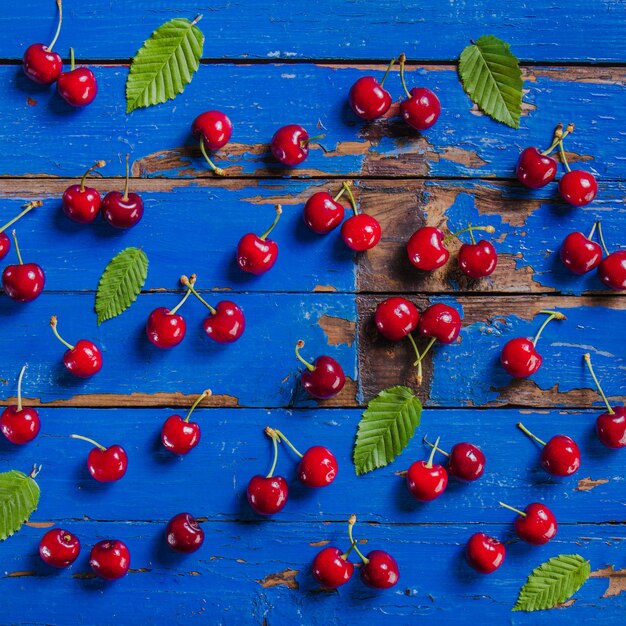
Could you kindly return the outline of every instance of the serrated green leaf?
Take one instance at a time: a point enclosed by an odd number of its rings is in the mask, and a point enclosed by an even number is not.
[[[33,478],[17,470],[13,470],[8,472],[0,473],[0,542],[17,532],[36,509],[38,505],[40,493],[39,487]]]
[[[139,248],[129,247],[118,254],[109,262],[100,279],[96,295],[95,308],[98,319],[98,324],[118,316],[130,306],[136,299],[146,281],[148,268],[148,259],[145,253]]]
[[[420,401],[409,388],[402,386],[397,386],[382,391],[370,401],[359,424],[353,458],[356,474],[361,475],[389,464],[399,455],[409,442],[420,422],[422,406]]]
[[[519,128],[522,100],[522,89],[523,83],[518,59],[511,53],[509,45],[493,35],[482,36],[464,49],[460,56],[458,69],[464,88],[474,103],[478,105],[482,111],[496,120],[514,128]]]
[[[144,44],[135,56],[130,67],[126,85],[127,114],[138,108],[165,102],[176,97],[192,79],[199,66],[199,61],[202,55],[204,37],[200,29],[186,18],[175,18],[159,27]]]
[[[561,604],[574,595],[590,576],[590,563],[581,556],[575,555],[561,555],[552,558],[533,570],[527,581],[521,589],[513,611],[533,611],[553,608]]]

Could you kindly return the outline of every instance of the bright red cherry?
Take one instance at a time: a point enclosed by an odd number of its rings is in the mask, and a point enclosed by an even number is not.
[[[40,419],[37,411],[33,408],[23,407],[21,389],[23,376],[27,366],[25,365],[21,370],[18,378],[17,395],[17,405],[10,405],[4,410],[0,416],[0,430],[7,440],[14,444],[24,444],[33,440],[38,434],[40,430]]]
[[[574,206],[583,206],[588,204],[593,201],[597,194],[598,187],[596,179],[591,173],[581,170],[573,170],[565,173],[559,181],[558,189],[561,195],[565,201]]]
[[[461,319],[457,310],[450,306],[441,303],[437,303],[428,307],[422,314],[419,320],[418,327],[418,332],[421,336],[428,337],[432,340],[437,340],[445,344],[449,344],[455,341],[459,334],[461,327]]]
[[[528,436],[538,443],[543,447],[540,457],[541,464],[545,471],[553,475],[560,476],[568,476],[573,474],[580,468],[580,451],[575,441],[569,437],[564,435],[557,435],[551,438],[547,443],[537,437],[527,429],[521,423],[517,423],[517,427]]]
[[[126,545],[121,540],[104,540],[95,544],[91,551],[89,563],[93,571],[100,577],[106,580],[115,580],[121,578],[128,572],[130,565],[130,553]]]
[[[574,274],[581,275],[586,273],[596,268],[600,263],[602,259],[602,249],[599,243],[590,240],[596,227],[597,222],[593,227],[589,237],[580,232],[573,232],[567,235],[562,244],[560,251],[560,257],[564,265]]]
[[[310,138],[307,132],[302,126],[294,124],[289,124],[277,130],[272,138],[270,147],[273,155],[282,164],[292,167],[300,164],[307,158],[309,151],[309,147],[311,142],[322,137],[322,135],[316,137]]]
[[[73,346],[64,340],[59,334],[57,328],[57,316],[52,316],[50,320],[50,325],[56,338],[64,345],[68,348],[63,357],[64,364],[67,370],[76,377],[83,378],[88,378],[94,375],[100,371],[102,367],[102,355],[100,349],[92,342],[87,340],[81,339]]]
[[[296,357],[306,368],[302,373],[300,378],[303,388],[312,396],[319,399],[327,399],[339,393],[343,388],[345,384],[345,375],[342,368],[336,360],[328,356],[318,356],[312,364],[304,360],[301,356],[299,351],[304,345],[304,341],[299,340],[296,345]]]
[[[338,466],[336,458],[330,450],[323,446],[314,446],[306,450],[302,457],[297,470],[298,479],[304,484],[309,487],[317,488],[324,487],[330,484],[335,480],[338,470]]]
[[[113,227],[119,229],[127,229],[133,227],[142,219],[144,212],[144,206],[143,201],[139,194],[133,193],[129,193],[129,181],[130,175],[129,158],[130,154],[126,154],[126,165],[125,186],[123,194],[116,191],[112,191],[106,194],[102,202],[101,208],[104,219]]]
[[[313,560],[312,569],[313,577],[326,588],[334,589],[346,583],[352,577],[354,570],[354,566],[351,562],[347,560],[347,553],[343,553],[338,548],[329,546],[320,551]]]
[[[175,454],[182,455],[186,454],[198,445],[201,435],[200,424],[189,421],[192,414],[199,404],[203,400],[211,395],[211,390],[205,390],[194,402],[184,419],[180,416],[176,414],[170,416],[164,423],[161,432],[161,440],[165,448]]]
[[[4,270],[2,276],[2,283],[5,293],[12,299],[21,302],[30,302],[37,298],[42,292],[45,284],[45,275],[43,270],[37,263],[23,263],[15,231],[11,231],[18,259],[18,265],[8,265]]]
[[[419,312],[413,303],[402,297],[391,297],[378,304],[375,315],[375,323],[378,330],[385,338],[391,341],[400,341],[416,328],[419,320]]]
[[[483,574],[488,574],[493,572],[501,566],[505,559],[506,551],[504,544],[494,537],[489,536],[482,532],[478,532],[471,536],[466,546],[466,558],[471,567]]]
[[[413,463],[409,468],[406,475],[407,486],[411,495],[419,501],[424,502],[432,501],[442,495],[447,486],[448,480],[448,476],[444,467],[437,464],[433,464],[433,458],[439,442],[438,437],[431,451],[428,461],[420,460]]]
[[[224,175],[224,170],[215,165],[208,155],[206,150],[219,150],[227,144],[232,135],[232,124],[229,118],[223,112],[213,110],[205,112],[196,117],[192,125],[192,133],[195,138],[199,140],[199,147],[205,159],[210,167],[216,175]]]
[[[186,301],[190,295],[192,286],[195,281],[195,275],[192,275],[190,282],[188,278],[188,288],[184,296],[181,300],[174,308],[170,310],[164,307],[160,307],[153,310],[148,318],[146,326],[146,333],[149,340],[153,345],[162,349],[168,349],[176,346],[181,343],[185,336],[186,332],[186,323],[183,317],[177,313]]]
[[[72,533],[66,530],[60,529],[52,529],[45,533],[40,541],[39,548],[39,553],[43,561],[50,566],[58,568],[63,568],[67,567],[73,563],[79,555],[81,547],[79,539]]]
[[[557,172],[557,161],[552,157],[547,154],[554,148],[552,146],[547,151],[542,153],[535,147],[529,147],[523,150],[518,160],[516,168],[516,175],[518,180],[527,187],[532,189],[536,189],[544,187],[554,179]]]
[[[57,80],[57,90],[60,96],[70,105],[76,107],[83,107],[88,105],[95,99],[98,90],[96,78],[94,74],[89,68],[83,67],[75,68],[74,52],[73,48],[70,48],[70,71],[61,73]]]
[[[10,250],[11,245],[9,237],[4,232],[0,232],[0,260],[4,259],[7,255]]]
[[[62,21],[62,5],[61,0],[56,0],[58,11],[58,20],[56,32],[52,41],[48,46],[40,43],[34,44],[28,47],[23,57],[23,69],[26,76],[35,82],[44,85],[49,85],[56,81],[60,75],[62,70],[62,60],[59,54],[51,51],[58,38],[60,32]]]
[[[402,119],[410,126],[415,129],[421,131],[428,129],[435,124],[441,112],[441,107],[439,99],[431,90],[424,88],[413,88],[407,92],[407,99],[402,101],[400,105],[400,111]]]
[[[304,206],[303,217],[305,224],[314,232],[318,234],[327,234],[339,225],[344,218],[345,212],[345,208],[338,201],[345,191],[347,182],[343,184],[341,191],[334,198],[327,192],[316,192],[308,199]]]
[[[43,202],[39,200],[31,201],[23,205],[23,210],[16,216],[0,228],[0,260],[6,257],[9,252],[11,247],[11,243],[9,238],[4,231],[11,226],[34,208],[43,206]]]
[[[458,254],[458,261],[461,271],[470,278],[477,279],[491,275],[496,268],[498,257],[495,248],[491,242],[485,240],[481,240],[475,243],[462,245]]]
[[[260,237],[253,233],[247,233],[240,240],[237,247],[237,262],[239,266],[243,271],[257,275],[263,274],[273,267],[276,261],[278,253],[278,246],[276,242],[267,238],[277,224],[282,213],[282,209],[281,205],[276,205],[275,209],[276,213],[273,223]]]
[[[399,581],[399,569],[396,561],[393,556],[382,550],[373,550],[365,557],[367,562],[361,567],[360,576],[363,583],[370,587],[378,589],[387,589],[393,587]]]
[[[390,93],[383,86],[388,74],[396,60],[392,59],[380,83],[373,76],[365,76],[358,79],[352,86],[349,93],[349,104],[354,113],[361,118],[369,121],[377,119],[383,116],[389,110],[392,100]]]
[[[603,284],[613,290],[626,290],[626,250],[620,250],[610,254],[602,260],[598,267],[598,275]]]
[[[412,235],[407,244],[407,251],[410,262],[417,268],[423,271],[431,271],[440,267],[446,264],[449,258],[450,254],[444,245],[444,236],[442,231],[437,228],[425,226],[419,229]]]
[[[543,545],[556,536],[558,527],[557,521],[551,510],[545,505],[541,503],[531,503],[522,511],[500,502],[499,505],[519,514],[514,523],[517,535],[523,540],[532,545]]]
[[[70,437],[88,442],[95,446],[88,454],[87,463],[88,469],[92,477],[99,482],[114,482],[119,480],[125,475],[128,464],[127,454],[123,447],[119,445],[113,445],[107,448],[98,443],[92,439],[80,435],[72,434]]]
[[[100,194],[95,188],[85,187],[85,180],[89,173],[95,169],[103,167],[107,164],[101,160],[96,163],[87,170],[82,177],[80,184],[72,185],[66,189],[62,197],[62,208],[66,216],[77,223],[86,224],[93,222],[99,213],[101,202]]]
[[[352,192],[350,183],[344,183],[343,186],[349,198],[352,210],[354,214],[343,223],[340,232],[341,237],[346,245],[353,250],[358,251],[364,251],[373,248],[380,240],[382,233],[379,221],[372,216],[358,212],[356,201]]]
[[[184,553],[192,553],[198,550],[202,545],[204,541],[204,532],[194,517],[188,513],[179,513],[172,518],[167,525],[166,534],[166,541],[170,548],[177,552]]]
[[[230,301],[221,301],[216,304],[215,308],[209,306],[211,313],[203,322],[204,331],[210,338],[219,343],[230,343],[236,341],[243,333],[245,329],[245,320],[243,312],[236,304]]]
[[[459,480],[466,482],[472,482],[478,479],[483,475],[485,467],[485,456],[480,447],[470,443],[462,442],[454,445],[449,454],[440,448],[437,449],[448,458],[447,469],[448,474]],[[434,449],[435,445],[430,443],[424,436],[423,441]]]

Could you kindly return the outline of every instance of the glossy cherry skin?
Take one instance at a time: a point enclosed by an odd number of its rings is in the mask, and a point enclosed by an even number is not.
[[[5,293],[12,299],[21,302],[29,302],[34,300],[42,293],[45,283],[45,275],[42,268],[33,262],[19,265],[8,265],[4,270],[2,276],[2,282]]]
[[[194,517],[188,513],[179,513],[172,518],[167,525],[166,534],[166,541],[169,547],[176,552],[185,553],[192,553],[198,550],[202,545],[204,541],[204,532]]]
[[[40,419],[38,413],[35,409],[25,407],[19,412],[17,406],[12,405],[5,408],[0,416],[0,430],[7,440],[14,444],[24,444],[33,440],[38,434],[40,430]]]
[[[594,176],[588,172],[581,170],[574,170],[565,173],[559,181],[559,192],[565,201],[574,206],[583,206],[588,204],[593,201],[597,194],[597,182]]]
[[[301,374],[301,382],[304,389],[312,396],[319,399],[327,399],[339,393],[343,388],[345,384],[345,375],[342,368],[336,360],[328,356],[324,355],[317,358],[314,362],[314,370],[305,369]]]
[[[257,235],[249,232],[240,239],[237,249],[237,263],[242,270],[257,275],[263,274],[273,267],[276,261],[278,253],[278,245],[273,240],[267,239],[263,240]]]
[[[304,161],[308,155],[309,149],[309,136],[306,130],[302,126],[294,124],[289,124],[277,130],[272,138],[270,147],[273,155],[280,163],[289,166],[294,166],[298,165]]]
[[[235,341],[240,338],[245,329],[245,320],[243,312],[236,304],[230,301],[219,301],[215,307],[216,313],[208,316],[203,323],[204,331],[210,338],[219,343],[230,343]]]
[[[96,189],[85,186],[82,190],[80,184],[76,184],[67,188],[62,197],[62,208],[66,216],[77,223],[84,224],[88,224],[94,221],[97,216],[101,206],[101,198],[99,193]]]
[[[626,290],[626,250],[621,250],[612,253],[602,260],[598,267],[598,275],[603,284],[613,290]]]
[[[342,225],[340,232],[341,237],[346,245],[353,250],[358,251],[364,251],[373,248],[380,240],[382,233],[380,224],[376,218],[366,214],[361,213],[348,218]]]
[[[130,565],[130,553],[126,545],[121,540],[104,540],[95,544],[91,551],[90,556],[89,563],[93,571],[100,577],[106,580],[115,580],[121,578],[128,572]]]
[[[128,459],[124,448],[119,445],[113,445],[103,450],[97,447],[92,448],[88,455],[87,462],[88,469],[92,477],[99,482],[114,482],[119,480],[125,475],[128,464]]]
[[[305,224],[314,232],[318,234],[327,234],[339,225],[343,221],[345,213],[345,207],[338,202],[327,192],[315,192],[307,201],[304,206],[303,217]]]
[[[102,202],[101,208],[104,219],[113,227],[119,229],[127,229],[136,225],[142,219],[144,212],[144,206],[143,201],[139,195],[135,193],[129,193],[126,199],[121,192],[113,191],[106,194]]]
[[[423,271],[431,271],[440,267],[446,264],[450,256],[449,252],[443,244],[443,235],[442,231],[434,227],[422,227],[412,235],[407,244],[407,251],[410,262],[417,268]]]
[[[77,107],[81,107],[89,105],[95,98],[98,90],[97,83],[94,73],[89,69],[85,67],[79,67],[71,71],[62,73],[57,80],[57,88],[58,92],[65,101],[72,106]]]
[[[436,339],[445,344],[449,344],[455,341],[459,334],[461,327],[461,319],[459,313],[452,307],[441,303],[437,303],[428,307],[422,314],[419,320],[418,327],[418,333],[422,336]]]
[[[617,449],[626,447],[626,409],[624,406],[614,407],[614,413],[610,414],[606,412],[600,415],[596,421],[596,431],[599,438],[604,445],[610,448]]]
[[[317,488],[328,486],[335,480],[338,470],[338,466],[336,458],[328,448],[321,446],[313,446],[304,453],[297,470],[298,479],[308,487]]]
[[[43,561],[52,567],[61,568],[67,567],[73,563],[79,555],[81,547],[79,539],[69,531],[61,529],[52,529],[45,533],[40,541],[39,548],[39,553]]]
[[[480,532],[471,536],[466,546],[466,557],[470,566],[480,573],[487,574],[491,573],[500,567],[504,561],[506,553],[506,548],[499,540],[484,533]]]
[[[272,515],[282,510],[286,503],[288,498],[288,485],[285,479],[280,476],[267,477],[260,475],[255,475],[250,479],[247,489],[247,495],[248,501],[251,507],[257,514],[264,515]]]
[[[580,451],[575,441],[569,437],[564,435],[556,435],[549,440],[542,450],[540,456],[541,464],[545,471],[553,475],[560,476],[569,476],[576,472],[580,466]]]
[[[554,179],[557,172],[557,162],[552,156],[544,155],[535,147],[528,147],[522,151],[518,160],[516,168],[516,175],[519,181],[528,188],[535,189],[544,187]]]
[[[602,249],[599,243],[590,240],[587,236],[580,232],[571,232],[563,241],[560,251],[560,258],[564,265],[574,274],[581,275],[586,273],[596,268],[602,260]]]
[[[518,337],[511,340],[506,343],[501,353],[501,363],[504,369],[512,376],[518,378],[523,378],[528,377],[538,371],[542,363],[542,357],[537,351],[531,340],[527,338]]]
[[[465,442],[461,442],[452,447],[448,461],[447,468],[448,473],[460,481],[471,482],[477,480],[483,475],[485,467],[485,455],[479,447],[473,444]]]
[[[543,545],[556,536],[557,532],[558,526],[555,516],[548,507],[541,503],[530,503],[524,510],[525,516],[518,515],[515,520],[514,524],[517,535],[526,542],[532,545]]]
[[[170,314],[170,310],[164,307],[159,307],[151,312],[148,318],[146,326],[146,334],[151,343],[157,347],[163,349],[168,349],[177,346],[184,339],[186,332],[186,323],[183,317],[178,314]]]
[[[351,88],[349,94],[349,103],[351,108],[355,114],[363,119],[370,121],[380,118],[387,112],[391,105],[392,99],[390,93],[380,85],[380,84],[373,76],[366,76],[358,79]]]
[[[375,315],[375,323],[378,330],[385,338],[391,341],[400,341],[410,333],[417,327],[419,316],[418,310],[413,303],[402,297],[391,297],[378,304]]]
[[[102,354],[98,347],[92,342],[88,340],[81,339],[76,344],[73,349],[68,349],[64,354],[63,360],[66,368],[73,375],[80,378],[88,378],[94,375],[100,371],[102,367]]]
[[[360,572],[360,576],[363,583],[370,587],[378,589],[387,589],[392,587],[399,581],[399,569],[396,560],[389,553],[379,550],[375,550],[368,553],[366,557],[369,562],[361,567]]]
[[[229,118],[222,112],[213,110],[200,114],[194,121],[192,125],[192,135],[198,139],[202,138],[207,148],[211,150],[218,150],[228,143],[232,134],[232,124]]]
[[[343,557],[343,553],[338,548],[329,546],[320,551],[313,560],[312,569],[313,577],[326,588],[334,589],[346,583],[352,577],[354,570],[354,565],[349,561]]]
[[[414,498],[419,501],[424,502],[432,501],[442,495],[447,486],[448,480],[448,476],[444,467],[434,463],[430,468],[425,460],[420,460],[413,463],[409,468],[406,475],[406,480],[409,491]]]
[[[187,454],[191,450],[198,445],[201,435],[200,425],[192,421],[186,422],[181,416],[174,414],[164,422],[161,433],[161,440],[165,448],[176,454],[181,455]]]
[[[492,243],[484,240],[480,240],[475,244],[463,244],[460,249],[458,255],[458,261],[461,271],[470,278],[479,279],[491,275],[496,268],[498,259],[497,253]]]
[[[60,55],[50,50],[44,44],[38,43],[29,46],[24,54],[22,67],[27,77],[39,84],[46,85],[50,85],[58,79],[62,71],[63,63]]]
[[[436,122],[441,112],[441,107],[439,99],[431,90],[424,88],[412,88],[410,91],[411,97],[403,100],[400,106],[400,114],[405,123],[417,130],[422,131],[432,127]]]
[[[0,260],[4,259],[7,255],[10,250],[11,246],[10,240],[8,236],[7,236],[5,232],[0,232]]]

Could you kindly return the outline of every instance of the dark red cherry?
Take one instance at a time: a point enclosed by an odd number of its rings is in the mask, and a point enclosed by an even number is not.
[[[52,567],[61,568],[67,567],[73,563],[79,555],[81,547],[79,539],[72,533],[66,530],[60,529],[52,529],[44,534],[39,544],[39,553],[43,561]]]
[[[345,213],[345,208],[337,201],[338,196],[334,198],[327,192],[315,192],[307,201],[304,207],[303,218],[306,225],[314,232],[318,234],[327,234],[339,225],[343,220]]]
[[[559,192],[565,201],[574,206],[583,206],[588,204],[593,201],[597,194],[598,187],[596,179],[591,173],[581,170],[573,170],[565,173],[559,181]]]
[[[19,265],[10,265],[6,266],[2,274],[2,282],[3,288],[7,296],[14,300],[21,302],[30,302],[36,299],[43,291],[45,284],[45,275],[43,270],[37,263],[23,263],[15,231],[12,231],[12,233]]]
[[[192,133],[195,138],[203,140],[206,147],[211,150],[218,150],[228,143],[232,134],[232,124],[229,118],[223,113],[219,111],[213,110],[202,113],[196,117],[192,125]]]
[[[0,260],[4,259],[7,255],[10,250],[11,245],[9,237],[7,236],[5,232],[0,232]]]
[[[506,551],[504,544],[494,537],[489,536],[482,532],[478,532],[471,536],[466,546],[466,557],[469,565],[477,571],[484,574],[488,574],[493,572],[501,566],[505,559]]]
[[[305,451],[300,461],[297,472],[298,478],[302,483],[309,487],[317,488],[324,487],[330,484],[335,480],[338,470],[338,466],[336,458],[328,448],[321,446],[314,446]]]
[[[512,376],[518,378],[524,378],[532,375],[541,367],[542,361],[542,357],[537,351],[531,339],[519,337],[506,342],[501,354],[501,363],[504,369]]]
[[[201,433],[199,424],[190,421],[190,417],[197,407],[203,400],[211,395],[211,390],[206,390],[198,396],[190,408],[184,420],[180,415],[175,414],[170,416],[164,423],[161,432],[161,440],[165,448],[169,450],[175,454],[182,455],[186,454],[199,444]]]
[[[100,577],[106,580],[115,580],[121,578],[128,572],[130,565],[130,553],[126,545],[121,540],[104,540],[95,544],[91,551],[89,563],[93,571]]]
[[[172,550],[182,553],[192,553],[198,550],[202,545],[204,541],[204,532],[194,517],[187,513],[179,513],[172,518],[167,525],[166,534],[166,539],[167,543]]]
[[[306,368],[301,374],[300,378],[303,388],[312,396],[319,399],[327,399],[339,393],[343,388],[345,384],[345,375],[342,368],[336,360],[328,356],[318,356],[312,364],[304,360],[298,351],[304,346],[304,342],[300,340],[297,344],[296,349],[296,356]]]
[[[537,437],[532,433],[522,424],[518,422],[517,427],[528,436],[542,446],[540,458],[541,464],[545,471],[553,475],[560,476],[568,476],[576,472],[580,466],[580,451],[575,441],[569,437],[564,435],[557,435],[551,438],[547,443]]]
[[[348,218],[342,225],[340,234],[345,244],[354,251],[363,251],[371,249],[379,242],[382,232],[380,224],[376,218],[366,214],[360,213]]]
[[[400,105],[400,114],[405,123],[417,130],[422,131],[432,127],[438,119],[441,112],[441,107],[439,99],[431,90],[424,88],[412,88],[409,93],[407,99],[403,100]]]
[[[352,577],[354,570],[354,566],[338,548],[329,546],[320,551],[313,560],[312,569],[313,577],[322,585],[327,588],[334,589],[346,583]]]
[[[55,82],[61,74],[63,65],[61,56],[57,53],[52,51],[49,46],[40,43],[29,45],[23,56],[23,69],[26,76],[38,84],[49,85]]]
[[[72,434],[70,437],[91,443],[94,447],[89,453],[87,459],[87,464],[89,472],[94,479],[99,482],[114,482],[119,480],[125,475],[128,464],[127,454],[123,447],[119,445],[113,445],[107,448],[89,438],[79,435]]]
[[[557,533],[558,525],[555,517],[551,510],[545,505],[541,503],[531,503],[522,511],[500,502],[503,507],[518,513],[514,523],[516,534],[523,540],[532,545],[543,545],[555,537]]]
[[[564,240],[561,246],[560,253],[560,257],[564,265],[573,273],[579,275],[585,274],[598,266],[602,259],[602,250],[601,246],[580,232],[571,232]]]
[[[352,86],[349,93],[349,103],[351,108],[355,114],[363,119],[370,121],[380,118],[389,110],[392,100],[390,93],[372,76],[366,76],[358,79]]]
[[[312,140],[305,129],[301,126],[296,124],[289,124],[277,130],[272,138],[270,147],[273,155],[282,164],[292,167],[298,165],[304,161],[308,155],[309,151],[309,145]]]
[[[38,434],[40,430],[40,419],[37,411],[32,408],[28,408],[18,409],[18,406],[11,405],[4,409],[0,417],[0,430],[7,440],[14,444],[24,444],[33,440]]]
[[[483,475],[485,467],[485,456],[480,447],[470,443],[462,442],[454,445],[451,450],[448,461],[447,468],[448,473],[459,480],[470,482],[475,481]]]
[[[230,301],[220,301],[216,305],[212,312],[203,322],[204,331],[210,338],[219,343],[230,343],[235,341],[240,338],[245,329],[245,320],[243,312],[236,304]]]
[[[367,562],[360,568],[360,576],[363,583],[370,587],[378,589],[387,589],[392,587],[399,581],[399,569],[396,561],[393,556],[382,550],[373,550],[367,554],[366,558]]]
[[[496,268],[498,257],[495,248],[491,242],[485,240],[481,240],[473,244],[463,244],[460,249],[458,255],[458,260],[459,266],[462,272],[471,278],[477,279],[491,275]]]
[[[57,80],[57,90],[60,96],[70,105],[76,107],[81,107],[89,105],[95,99],[98,90],[96,78],[94,74],[89,68],[83,67],[75,68],[74,53],[73,48],[70,48],[70,71],[61,73]]]
[[[418,327],[418,333],[425,337],[433,338],[445,344],[449,344],[455,341],[459,334],[461,327],[461,319],[457,310],[450,306],[441,303],[437,303],[428,307],[422,314],[419,320]]]
[[[247,495],[248,501],[252,509],[257,513],[261,515],[272,515],[282,510],[287,502],[288,496],[288,485],[285,479],[280,476],[272,476],[268,477],[260,475],[255,475],[250,479],[247,489]]]
[[[419,312],[413,303],[402,297],[391,297],[378,304],[375,315],[375,323],[378,330],[385,338],[391,341],[400,341],[416,328],[419,320]]]
[[[609,288],[615,290],[626,290],[626,250],[620,250],[610,254],[602,260],[598,267],[598,275],[603,284]]]
[[[448,260],[450,255],[443,242],[443,232],[437,228],[427,226],[419,229],[412,235],[407,244],[407,251],[410,262],[416,267],[423,271],[431,271],[445,265]]]
[[[516,168],[516,175],[519,181],[527,187],[532,189],[536,189],[544,187],[554,179],[557,172],[557,161],[552,157],[542,153],[535,147],[528,147],[522,151],[518,160]]]
[[[245,271],[252,274],[259,275],[266,272],[273,267],[276,261],[278,253],[278,245],[274,241],[267,238],[278,222],[282,213],[282,207],[277,204],[275,208],[276,214],[273,223],[260,237],[252,233],[248,233],[242,237],[237,246],[237,262],[240,268]]]
[[[68,348],[64,354],[63,361],[66,368],[73,375],[80,378],[88,378],[94,375],[100,371],[102,367],[102,355],[100,350],[92,341],[81,339],[73,346],[64,340],[59,334],[57,328],[57,316],[51,316],[50,325],[54,334],[60,342]]]
[[[447,486],[448,480],[448,476],[444,467],[437,464],[433,464],[433,458],[439,442],[439,437],[435,443],[431,451],[430,457],[427,461],[421,460],[414,462],[409,468],[406,475],[407,486],[410,493],[416,500],[423,502],[431,501],[442,495]]]
[[[85,187],[85,180],[89,173],[95,169],[106,165],[105,161],[99,161],[84,173],[80,183],[68,187],[63,194],[62,199],[62,208],[66,216],[77,223],[86,224],[93,222],[99,213],[101,204],[101,200],[99,192],[95,188]]]
[[[168,309],[164,307],[159,307],[151,312],[146,323],[146,335],[152,344],[162,349],[168,349],[177,346],[184,339],[186,332],[186,323],[183,317],[179,314],[173,313]]]
[[[101,208],[104,219],[113,227],[119,229],[127,229],[133,227],[142,219],[144,212],[144,206],[142,198],[137,193],[129,193],[129,180],[130,176],[129,157],[129,153],[126,156],[126,170],[125,187],[123,193],[115,191],[108,192],[102,201]]]

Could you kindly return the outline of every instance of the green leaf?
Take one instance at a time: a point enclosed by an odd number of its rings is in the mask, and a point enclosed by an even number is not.
[[[17,532],[36,509],[39,501],[40,493],[39,487],[33,478],[17,470],[0,473],[0,542]]]
[[[380,467],[386,466],[396,458],[408,444],[420,422],[422,406],[420,401],[409,388],[402,386],[397,386],[382,391],[370,401],[359,424],[353,458],[356,474],[361,475]]]
[[[126,85],[127,114],[138,108],[165,102],[176,97],[192,79],[199,66],[199,61],[202,55],[204,36],[195,23],[183,18],[175,18],[159,27],[144,44],[132,61]]]
[[[519,128],[522,100],[522,78],[518,60],[510,51],[509,45],[491,34],[482,37],[464,49],[460,56],[458,69],[465,90],[472,100],[485,113],[494,119],[516,129]]]
[[[590,574],[590,563],[580,555],[560,555],[550,559],[533,570],[527,581],[521,589],[513,611],[533,611],[553,608],[561,604],[578,591],[588,578]]]
[[[95,308],[98,319],[98,324],[118,316],[130,306],[136,299],[146,281],[148,268],[148,259],[143,250],[133,247],[129,247],[118,254],[109,262],[100,279],[96,295]]]

